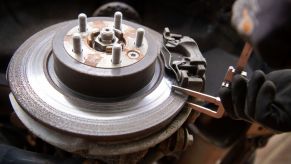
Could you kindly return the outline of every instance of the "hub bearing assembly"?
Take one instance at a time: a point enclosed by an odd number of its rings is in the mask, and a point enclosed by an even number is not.
[[[165,74],[163,59],[159,56],[162,39],[162,35],[148,28],[138,24],[122,20],[122,13],[116,12],[114,18],[100,17],[86,19],[86,15],[80,14],[78,20],[69,21],[54,25],[43,30],[32,36],[16,51],[9,65],[8,78],[12,92],[10,98],[14,109],[19,118],[28,129],[45,141],[61,149],[87,157],[109,156],[126,154],[144,151],[160,143],[175,133],[182,125],[190,114],[190,110],[184,107],[187,97],[171,91],[171,85],[176,83],[176,79]]]

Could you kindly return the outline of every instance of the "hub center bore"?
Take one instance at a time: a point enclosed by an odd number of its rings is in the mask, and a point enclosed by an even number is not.
[[[56,74],[62,83],[71,89],[87,96],[102,97],[121,97],[129,95],[145,87],[151,80],[154,74],[156,60],[159,52],[155,41],[152,37],[150,33],[145,32],[143,26],[125,21],[122,22],[122,14],[118,12],[114,15],[114,19],[106,18],[91,20],[87,21],[87,15],[79,14],[79,25],[73,24],[59,31],[56,35],[53,41],[53,51],[55,63],[54,67]]]
[[[68,54],[76,60],[83,64],[94,67],[103,68],[118,68],[128,66],[136,63],[143,59],[146,54],[147,56],[148,46],[147,39],[144,35],[144,30],[141,28],[136,28],[126,24],[122,24],[122,30],[114,28],[114,22],[110,21],[98,20],[99,21],[89,22],[86,24],[87,30],[84,32],[80,32],[78,25],[74,27],[68,31],[64,38],[64,46]],[[120,60],[117,64],[112,62],[113,54],[112,50],[115,44],[120,44],[122,48],[118,53]],[[131,57],[134,52],[135,56]]]

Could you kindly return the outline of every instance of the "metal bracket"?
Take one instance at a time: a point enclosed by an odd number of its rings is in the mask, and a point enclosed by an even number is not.
[[[202,55],[195,40],[187,36],[183,36],[179,34],[175,34],[170,32],[169,28],[165,27],[163,34],[163,42],[161,50],[161,55],[164,61],[165,67],[167,71],[174,75],[176,79],[180,86],[193,89],[194,90],[202,91],[204,88],[205,75],[206,65],[206,60]]]
[[[187,102],[187,106],[199,112],[203,113],[212,117],[219,118],[223,116],[224,110],[219,98],[208,95],[196,91],[203,91],[204,87],[206,66],[206,60],[202,55],[195,40],[187,36],[183,36],[179,34],[174,34],[170,32],[169,28],[165,28],[163,34],[163,42],[161,50],[161,55],[164,61],[165,67],[170,73],[175,75],[177,81],[179,86],[172,85],[172,89],[183,93],[190,96]],[[203,103],[209,103],[213,104],[217,108],[212,110],[212,109],[196,104],[198,100],[203,100]]]

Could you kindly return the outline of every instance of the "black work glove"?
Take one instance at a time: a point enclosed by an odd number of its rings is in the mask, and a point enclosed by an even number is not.
[[[286,69],[284,70],[274,71],[266,75],[261,71],[255,71],[253,75],[249,81],[244,77],[240,75],[235,75],[231,84],[231,88],[221,88],[219,92],[220,97],[224,107],[229,116],[235,119],[239,119],[246,120],[250,122],[257,122],[266,127],[278,131],[286,132],[287,131],[291,131],[291,69]]]

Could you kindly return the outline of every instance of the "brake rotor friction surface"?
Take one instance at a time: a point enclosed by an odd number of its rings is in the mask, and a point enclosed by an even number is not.
[[[32,117],[43,124],[63,132],[72,133],[79,136],[90,137],[103,141],[117,141],[143,137],[158,131],[167,125],[172,118],[176,115],[183,106],[187,97],[171,93],[171,80],[163,75],[160,59],[157,60],[155,73],[154,77],[150,83],[140,91],[129,97],[124,99],[103,101],[104,100],[90,98],[86,99],[86,97],[75,93],[63,85],[54,75],[52,66],[53,62],[51,53],[52,47],[52,39],[57,31],[73,21],[62,23],[49,27],[33,36],[24,43],[15,53],[10,63],[8,75],[10,85],[12,92],[20,106]],[[145,27],[144,28],[157,36],[157,33]],[[89,19],[90,22],[95,19]],[[129,24],[132,23],[124,21]]]

